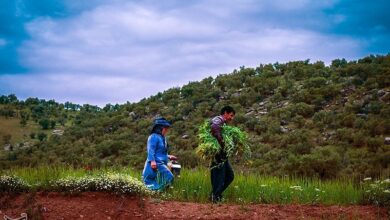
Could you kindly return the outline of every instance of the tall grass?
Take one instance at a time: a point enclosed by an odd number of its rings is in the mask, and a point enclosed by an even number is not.
[[[337,205],[359,204],[362,200],[364,191],[362,187],[358,185],[354,185],[350,179],[338,179],[326,181],[322,181],[318,179],[314,179],[287,177],[277,177],[238,173],[232,183],[224,193],[224,201],[228,203],[261,203],[284,204],[316,204]],[[141,180],[141,171],[134,170],[129,168],[120,167],[112,168],[104,168],[96,170],[76,169],[69,167],[40,167],[38,168],[16,168],[0,171],[0,175],[13,175],[19,177],[31,185],[34,190],[42,190],[50,188],[50,183],[61,178],[72,177],[84,177],[89,175],[94,176],[107,172],[123,174],[127,174]],[[163,195],[167,198],[182,201],[207,202],[211,191],[210,174],[209,170],[204,168],[200,168],[192,170],[183,169],[180,177],[176,177],[174,183]]]
[[[344,205],[351,204],[358,204],[361,200],[363,193],[362,188],[353,184],[352,180],[344,179],[338,179],[326,181],[322,181],[318,179],[314,179],[287,177],[282,177],[262,176],[254,174],[236,174],[235,179],[224,193],[224,200],[229,203],[262,203],[285,204],[297,203],[298,204],[340,204]],[[211,183],[208,169],[199,169],[195,170],[183,170],[180,178],[176,178],[174,184],[167,192],[175,199],[185,201],[207,202],[211,191]]]

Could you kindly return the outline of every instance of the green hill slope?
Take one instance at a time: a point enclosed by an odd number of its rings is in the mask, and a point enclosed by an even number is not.
[[[145,147],[153,118],[159,115],[167,118],[174,123],[168,137],[172,153],[179,156],[184,166],[193,167],[207,164],[196,156],[194,150],[197,145],[197,128],[205,119],[212,117],[225,105],[231,105],[236,109],[237,113],[233,124],[249,132],[253,154],[250,163],[235,161],[236,168],[265,174],[315,176],[326,178],[345,176],[352,177],[390,175],[390,145],[385,143],[385,138],[390,135],[390,55],[385,56],[369,56],[356,61],[334,60],[329,67],[320,62],[299,61],[282,64],[277,63],[264,65],[254,68],[243,67],[230,73],[204,79],[199,82],[191,82],[181,87],[173,88],[137,102],[120,105],[108,105],[103,108],[89,105],[79,106],[71,103],[59,104],[54,102],[10,101],[9,96],[2,96],[2,120],[22,120],[21,111],[31,116],[26,122],[44,125],[41,120],[47,119],[50,125],[55,124],[54,128],[60,126],[64,131],[63,135],[53,135],[51,127],[47,130],[36,129],[35,133],[46,131],[47,137],[40,140],[35,139],[31,147],[16,148],[12,151],[0,151],[0,166],[35,166],[41,164],[69,164],[75,166],[91,165],[95,166],[118,165],[142,167],[146,156]],[[16,113],[5,118],[6,113],[6,109],[13,109]]]

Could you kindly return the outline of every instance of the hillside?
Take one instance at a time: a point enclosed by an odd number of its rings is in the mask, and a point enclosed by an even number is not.
[[[390,175],[390,145],[385,141],[390,135],[390,55],[365,57],[357,61],[335,60],[328,67],[322,62],[309,63],[309,60],[261,65],[255,68],[242,67],[229,74],[222,74],[214,78],[210,77],[198,82],[191,82],[181,87],[173,88],[144,99],[137,103],[127,103],[123,105],[107,105],[103,108],[89,105],[82,106],[71,103],[60,104],[52,100],[48,101],[31,98],[21,102],[13,95],[4,95],[0,97],[0,144],[13,147],[12,149],[0,150],[0,167],[66,164],[78,167],[88,165],[96,167],[121,165],[142,168],[146,156],[145,145],[153,118],[160,114],[173,122],[173,126],[168,135],[172,153],[178,156],[185,167],[205,166],[207,163],[198,158],[194,151],[197,145],[197,129],[202,122],[218,113],[221,107],[228,104],[234,107],[237,113],[233,124],[249,132],[253,154],[250,162],[234,161],[235,168],[262,174],[316,176],[322,178],[346,177],[359,178],[369,176]]]

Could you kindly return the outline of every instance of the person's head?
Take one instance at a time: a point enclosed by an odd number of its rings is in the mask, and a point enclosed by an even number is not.
[[[153,127],[151,133],[155,133],[160,134],[165,136],[167,134],[168,130],[171,125],[169,121],[168,121],[164,118],[161,117],[154,120]]]
[[[221,109],[221,114],[226,121],[230,121],[234,118],[235,114],[235,110],[230,106],[226,106]]]

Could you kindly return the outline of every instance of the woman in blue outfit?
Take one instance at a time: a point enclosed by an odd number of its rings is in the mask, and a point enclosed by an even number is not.
[[[147,157],[142,175],[146,187],[152,190],[163,190],[173,182],[174,177],[172,173],[168,167],[168,159],[174,159],[174,156],[168,154],[168,145],[165,136],[167,134],[168,130],[171,125],[165,118],[159,118],[155,119],[152,131],[147,141]]]

